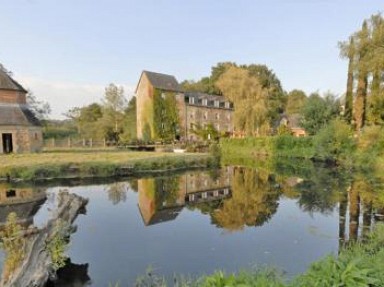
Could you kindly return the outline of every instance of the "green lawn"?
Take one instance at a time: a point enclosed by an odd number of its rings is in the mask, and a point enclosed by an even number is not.
[[[73,175],[74,170],[78,171],[79,176],[111,176],[116,175],[116,169],[127,167],[132,167],[134,172],[157,170],[166,170],[178,168],[186,168],[189,166],[209,166],[211,158],[208,154],[197,154],[187,153],[183,154],[154,152],[108,151],[104,150],[86,151],[76,150],[71,152],[67,150],[65,151],[59,151],[28,154],[22,154],[0,155],[0,177],[5,177],[9,175],[14,178],[27,179],[43,178],[52,177],[56,178],[65,177],[69,174]]]

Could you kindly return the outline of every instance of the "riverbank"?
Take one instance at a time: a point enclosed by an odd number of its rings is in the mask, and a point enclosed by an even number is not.
[[[1,164],[0,169],[0,179],[5,181],[9,179],[14,180],[22,180],[26,181],[52,179],[75,178],[103,177],[124,176],[159,173],[175,170],[212,167],[217,164],[214,158],[209,154],[186,153],[182,154],[172,153],[151,152],[109,151],[55,151],[32,154],[21,154],[1,155],[0,160]]]

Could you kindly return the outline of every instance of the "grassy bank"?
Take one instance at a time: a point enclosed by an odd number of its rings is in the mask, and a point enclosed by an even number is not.
[[[74,178],[97,177],[105,177],[127,175],[132,175],[144,173],[156,173],[165,171],[201,167],[209,167],[213,166],[217,163],[210,154],[185,154],[146,152],[110,151],[100,151],[96,152],[82,151],[53,152],[34,154],[23,154],[1,155],[0,160],[1,164],[0,169],[0,178],[5,178],[10,177],[15,179],[30,180],[53,178]]]
[[[330,162],[338,164],[347,167],[370,170],[381,170],[384,166],[384,128],[379,126],[366,127],[360,134],[356,135],[347,124],[339,120],[335,120],[319,131],[316,135],[301,138],[297,138],[289,135],[276,136],[256,138],[232,139],[223,139],[220,143],[222,155],[225,162],[237,161],[242,158],[247,159],[261,156],[303,159],[310,159],[315,161]]]

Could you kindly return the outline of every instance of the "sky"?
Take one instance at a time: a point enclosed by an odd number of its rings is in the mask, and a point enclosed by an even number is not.
[[[180,82],[184,80],[198,80],[202,77],[210,75],[211,67],[220,62],[229,61],[241,64],[264,64],[274,71],[286,91],[301,89],[308,93],[330,91],[339,95],[344,93],[346,83],[347,61],[339,57],[338,42],[345,40],[362,25],[363,20],[378,12],[384,12],[384,0],[170,0],[0,0],[0,63],[13,72],[14,78],[41,100],[49,102],[52,109],[51,118],[64,119],[63,114],[71,108],[78,107],[101,101],[106,86],[111,83],[123,86],[128,100],[133,94],[142,70],[147,70],[174,75]]]

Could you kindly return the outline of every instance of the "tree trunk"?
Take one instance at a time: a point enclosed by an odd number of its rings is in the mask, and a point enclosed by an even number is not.
[[[88,200],[74,194],[70,194],[67,192],[61,192],[59,195],[59,202],[57,211],[55,213],[55,217],[48,221],[47,225],[41,229],[34,231],[34,233],[26,236],[26,240],[25,255],[23,260],[15,271],[6,278],[3,273],[1,280],[1,286],[6,287],[22,286],[27,287],[44,286],[47,281],[52,270],[52,260],[47,248],[47,243],[61,231],[57,227],[58,222],[63,222],[69,226],[73,223],[80,211],[84,209],[88,201]]]
[[[360,71],[359,74],[358,81],[357,94],[354,106],[354,116],[356,131],[359,133],[364,126],[366,117],[366,113],[367,91],[367,73],[363,71]]]
[[[351,124],[352,123],[353,111],[353,83],[354,79],[353,76],[353,59],[351,56],[349,60],[348,71],[347,88],[346,93],[345,106],[344,117],[347,122],[347,123]]]

